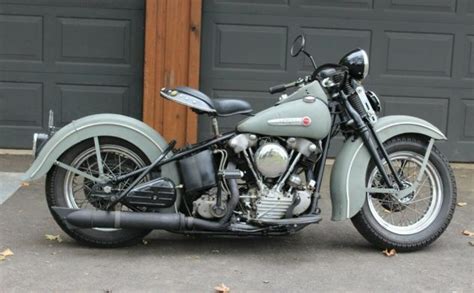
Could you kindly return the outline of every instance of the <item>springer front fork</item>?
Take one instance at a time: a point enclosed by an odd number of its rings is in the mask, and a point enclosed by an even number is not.
[[[416,190],[420,183],[426,168],[431,151],[434,143],[434,139],[431,139],[427,148],[420,171],[413,185],[405,185],[401,180],[398,173],[396,172],[382,143],[378,137],[372,124],[366,123],[363,119],[350,103],[346,97],[344,100],[345,106],[349,114],[354,121],[354,125],[371,156],[375,162],[376,166],[388,188],[376,188],[368,187],[366,191],[369,193],[389,193],[399,201]],[[387,165],[392,176],[393,180],[392,181],[384,167],[384,163],[380,156],[381,154]]]

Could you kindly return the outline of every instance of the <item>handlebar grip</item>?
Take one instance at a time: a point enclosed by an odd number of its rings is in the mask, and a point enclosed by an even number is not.
[[[269,93],[272,94],[282,92],[286,90],[287,89],[287,85],[285,84],[278,84],[280,85],[273,86],[269,88]]]

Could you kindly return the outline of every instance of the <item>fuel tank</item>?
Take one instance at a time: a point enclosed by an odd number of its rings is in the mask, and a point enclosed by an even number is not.
[[[330,112],[325,102],[318,98],[310,96],[304,98],[283,103],[278,104],[270,108],[264,110],[251,117],[244,120],[238,124],[237,129],[240,132],[254,133],[264,135],[290,137],[288,136],[299,137],[303,137],[311,139],[321,139],[327,136],[331,127],[331,121]]]

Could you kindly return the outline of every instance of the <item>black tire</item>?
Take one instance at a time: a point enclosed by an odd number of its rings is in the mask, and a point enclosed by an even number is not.
[[[446,158],[434,145],[429,160],[439,174],[442,184],[441,194],[442,202],[437,215],[427,227],[422,230],[412,234],[397,234],[383,227],[375,218],[369,206],[369,195],[367,195],[365,202],[361,210],[351,220],[358,231],[371,243],[379,249],[393,248],[399,251],[413,251],[418,250],[427,246],[433,242],[445,231],[453,216],[455,208],[457,192],[454,174]],[[425,137],[404,135],[390,139],[384,145],[389,155],[398,152],[413,152],[424,156],[429,141]],[[366,184],[368,184],[369,176],[374,168],[376,168],[374,162],[370,162],[367,172]]]
[[[141,230],[121,229],[113,231],[103,231],[95,229],[81,229],[69,226],[53,212],[51,211],[51,207],[69,207],[64,192],[64,188],[65,177],[67,173],[65,169],[58,167],[53,167],[48,173],[46,179],[46,195],[48,206],[55,220],[64,232],[82,244],[95,247],[107,248],[127,246],[135,244],[141,241],[151,230]],[[70,165],[78,155],[90,148],[94,148],[94,143],[91,138],[75,145],[65,152],[59,160],[64,163]],[[110,137],[100,137],[100,145],[114,145],[123,147],[137,155],[144,162],[148,165],[150,160],[135,146],[123,140]]]

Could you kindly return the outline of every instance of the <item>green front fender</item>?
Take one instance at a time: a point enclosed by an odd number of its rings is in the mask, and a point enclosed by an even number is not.
[[[351,218],[362,208],[366,197],[366,173],[371,158],[369,153],[363,143],[361,137],[353,141],[349,140],[346,141],[337,156],[331,174],[330,185],[330,189],[332,205],[332,221],[339,221]],[[403,134],[418,134],[438,140],[446,140],[445,135],[437,128],[427,121],[415,117],[407,116],[398,115],[394,116],[388,116],[380,118],[374,126],[376,132],[382,143],[393,137]]]
[[[148,157],[150,161],[154,161],[162,152],[167,145],[166,141],[153,129],[141,121],[126,116],[114,114],[98,114],[85,117],[70,123],[62,128],[53,135],[41,150],[36,159],[23,177],[23,181],[29,181],[37,179],[41,177],[47,173],[64,152],[79,142],[95,137],[104,136],[116,137],[132,143],[138,148]],[[175,162],[162,166],[162,170],[165,176],[173,180],[177,186],[180,183],[178,171]]]

